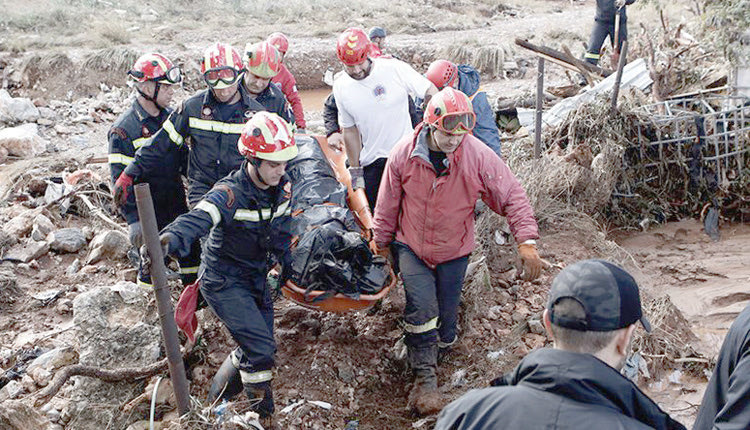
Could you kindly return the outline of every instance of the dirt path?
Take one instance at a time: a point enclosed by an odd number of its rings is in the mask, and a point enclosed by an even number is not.
[[[695,220],[686,220],[662,226],[651,231],[630,236],[619,241],[620,245],[630,252],[641,269],[639,280],[647,291],[653,296],[667,295],[688,320],[699,341],[693,347],[705,357],[714,360],[725,334],[737,314],[748,304],[750,275],[750,225],[724,225],[721,230],[722,240],[713,243],[703,232],[701,224]],[[704,379],[683,377],[678,384],[670,383],[666,377],[650,383],[646,388],[667,410],[686,424],[692,424],[706,384]]]

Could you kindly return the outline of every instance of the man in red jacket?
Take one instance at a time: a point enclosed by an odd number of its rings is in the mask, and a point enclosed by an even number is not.
[[[266,41],[278,49],[282,56],[282,60],[281,69],[277,75],[272,79],[272,82],[279,84],[287,100],[291,106],[294,116],[297,128],[296,132],[300,133],[304,133],[306,128],[306,123],[304,117],[303,108],[296,84],[296,80],[283,62],[289,47],[289,43],[287,38],[283,33],[275,32],[268,37]]]
[[[496,156],[491,149],[471,134],[476,121],[469,96],[448,86],[431,98],[425,111],[424,122],[417,127],[413,135],[405,137],[391,150],[380,187],[374,221],[375,241],[383,254],[392,246],[401,272],[406,295],[405,320],[405,342],[408,349],[409,363],[416,380],[409,396],[409,406],[421,415],[437,413],[443,405],[437,389],[436,367],[439,348],[448,348],[457,340],[456,327],[462,285],[469,257],[474,247],[474,206],[479,197],[494,211],[507,217],[512,232],[517,242],[526,281],[540,276],[542,264],[536,249],[538,229],[533,210],[523,189],[503,160]]]

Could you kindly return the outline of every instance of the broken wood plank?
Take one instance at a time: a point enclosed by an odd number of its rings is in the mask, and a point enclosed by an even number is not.
[[[534,52],[538,55],[543,56],[551,61],[564,67],[570,68],[576,71],[583,69],[593,74],[604,77],[611,75],[613,71],[602,68],[578,59],[557,50],[544,46],[536,45],[516,37],[515,43],[524,48]]]

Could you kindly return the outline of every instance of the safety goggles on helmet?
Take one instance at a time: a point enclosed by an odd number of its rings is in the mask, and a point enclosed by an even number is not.
[[[169,69],[162,75],[151,79],[145,79],[146,80],[151,80],[151,81],[169,84],[179,84],[182,80],[182,76],[180,68],[176,66],[174,66]],[[143,71],[139,70],[131,70],[127,72],[127,73],[138,81],[143,81],[146,75]]]
[[[207,84],[212,88],[221,89],[233,85],[238,79],[240,75],[240,71],[231,67],[226,66],[224,67],[215,68],[207,70],[204,74],[204,78]]]
[[[470,133],[474,127],[476,122],[476,115],[472,112],[465,112],[463,113],[448,114],[439,118],[435,126],[440,130],[446,133],[453,134],[463,134]]]

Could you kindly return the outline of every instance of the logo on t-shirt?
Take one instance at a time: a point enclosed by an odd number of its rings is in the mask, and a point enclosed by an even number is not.
[[[386,91],[384,86],[380,84],[373,89],[373,93],[376,99],[381,100],[385,95]]]

